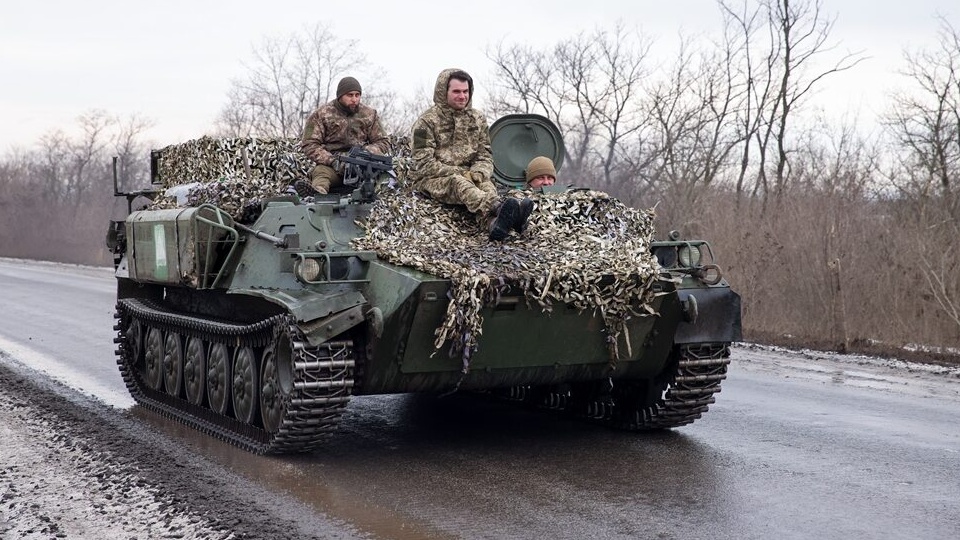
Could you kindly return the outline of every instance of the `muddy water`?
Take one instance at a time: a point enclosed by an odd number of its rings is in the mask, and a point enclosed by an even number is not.
[[[644,515],[647,505],[680,508],[694,504],[703,518],[715,523],[727,520],[724,505],[698,502],[703,492],[721,494],[725,491],[713,471],[718,466],[708,447],[675,433],[652,435],[644,440],[474,397],[439,399],[423,396],[392,396],[356,399],[343,421],[343,429],[331,440],[328,448],[307,456],[258,458],[142,412],[141,416],[231,470],[301,499],[318,511],[347,522],[365,532],[384,538],[513,538],[549,536],[570,539],[598,533],[607,538],[625,538],[658,530],[687,512],[669,512],[653,521]]]
[[[458,537],[434,527],[428,522],[397,511],[389,504],[385,504],[369,484],[370,467],[364,462],[360,452],[353,455],[348,451],[337,450],[337,436],[332,441],[331,451],[319,451],[311,455],[257,456],[137,406],[131,411],[140,419],[173,438],[195,448],[198,453],[235,473],[277,492],[292,496],[301,501],[318,513],[349,523],[364,533],[380,538],[411,539],[441,539]],[[377,467],[388,465],[378,462]]]
[[[665,433],[636,435],[618,433],[541,412],[516,409],[512,405],[476,397],[391,396],[355,398],[328,448],[306,456],[258,458],[175,425],[156,425],[234,472],[293,496],[316,511],[379,538],[677,538],[842,538],[917,534],[921,537],[954,537],[960,530],[960,503],[954,495],[960,482],[960,434],[955,427],[960,377],[892,369],[887,365],[820,359],[738,349],[731,374],[711,411],[691,426]]]
[[[274,538],[308,538],[293,525],[304,522],[319,536],[394,538],[838,538],[960,538],[960,429],[960,375],[954,371],[848,357],[737,347],[730,374],[710,411],[693,425],[666,433],[634,435],[617,433],[548,414],[516,409],[506,404],[461,396],[440,400],[424,395],[355,398],[326,449],[304,456],[258,458],[135,407],[130,411],[137,426],[121,428],[115,439],[142,437],[146,446],[177,446],[178,452],[117,445],[136,469],[148,469],[155,460],[167,460],[152,477],[173,481],[172,491],[239,532],[261,531],[267,518]],[[122,392],[109,330],[114,288],[110,276],[57,279],[45,271],[42,276],[0,263],[0,337],[28,364],[43,356],[40,376],[66,381],[98,381],[81,392]],[[276,510],[267,516],[257,514],[270,503]],[[54,320],[44,306],[60,306]],[[116,424],[127,414],[114,409]],[[225,478],[212,484],[206,473]]]

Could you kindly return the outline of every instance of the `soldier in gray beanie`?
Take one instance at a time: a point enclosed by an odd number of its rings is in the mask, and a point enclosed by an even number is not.
[[[337,86],[336,95],[338,99],[351,92],[355,92],[362,94],[361,85],[357,79],[348,76],[341,79]]]
[[[311,173],[311,181],[299,180],[293,184],[300,197],[311,197],[327,194],[330,189],[343,183],[342,168],[337,158],[339,154],[347,152],[354,146],[359,146],[372,153],[383,155],[389,150],[388,139],[382,127],[377,111],[361,103],[362,87],[356,78],[347,76],[341,79],[337,86],[335,99],[325,104],[311,114],[306,122],[301,142],[301,151],[316,164]]]

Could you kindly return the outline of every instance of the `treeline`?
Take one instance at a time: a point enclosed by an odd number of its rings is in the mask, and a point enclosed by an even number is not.
[[[112,258],[103,246],[108,222],[112,218],[122,218],[126,209],[125,203],[113,196],[113,160],[115,156],[118,177],[125,178],[131,188],[146,187],[149,183],[149,150],[142,140],[142,135],[152,122],[139,116],[120,118],[101,110],[93,110],[76,119],[79,135],[69,136],[60,128],[42,136],[31,151],[17,150],[8,153],[0,162],[0,256],[99,265],[112,264]]]
[[[807,110],[809,96],[838,72],[855,69],[862,56],[837,53],[830,36],[833,24],[818,0],[763,0],[738,4],[722,0],[717,3],[723,29],[717,36],[684,42],[666,68],[653,63],[650,40],[621,26],[571,36],[541,50],[521,43],[498,43],[486,49],[494,71],[483,108],[491,120],[504,114],[526,112],[547,115],[561,128],[567,149],[560,180],[605,190],[634,206],[656,206],[661,237],[671,230],[710,241],[728,280],[744,297],[744,327],[746,340],[803,344],[842,350],[892,351],[913,343],[950,349],[960,347],[960,214],[957,185],[960,180],[960,36],[949,20],[939,19],[938,47],[906,54],[897,70],[905,75],[910,88],[891,99],[883,119],[884,132],[864,136],[852,125],[827,122]],[[99,112],[80,119],[85,136],[74,140],[55,133],[42,139],[35,150],[8,156],[0,162],[0,255],[100,264],[110,261],[102,245],[108,213],[115,211],[108,156],[120,155],[121,173],[129,185],[145,185],[144,149],[136,142],[146,123],[137,119],[122,121]],[[299,34],[262,41],[246,74],[234,81],[212,135],[298,136],[305,113],[329,98],[338,78],[348,72],[378,80],[366,60],[345,54],[358,48],[321,25]],[[364,100],[378,108],[392,131],[402,134],[431,96],[408,102],[391,93],[365,87]]]

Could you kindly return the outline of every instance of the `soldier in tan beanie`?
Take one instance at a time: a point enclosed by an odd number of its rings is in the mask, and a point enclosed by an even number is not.
[[[529,189],[538,189],[547,186],[553,186],[556,180],[556,170],[552,160],[544,156],[538,156],[531,160],[525,170],[526,186]]]

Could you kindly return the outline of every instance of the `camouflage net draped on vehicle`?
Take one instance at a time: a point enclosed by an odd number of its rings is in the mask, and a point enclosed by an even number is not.
[[[619,357],[618,340],[629,317],[652,315],[653,284],[659,277],[659,268],[649,249],[653,234],[653,210],[633,210],[603,192],[579,190],[556,194],[528,194],[538,203],[523,236],[510,236],[506,242],[491,242],[471,214],[460,208],[438,203],[414,193],[404,181],[410,163],[409,140],[405,137],[391,137],[391,151],[399,189],[382,191],[363,226],[366,234],[353,242],[356,249],[372,250],[389,263],[412,267],[452,281],[451,298],[443,324],[436,330],[435,346],[438,351],[449,340],[451,356],[462,358],[464,374],[468,371],[471,355],[477,350],[482,328],[482,308],[495,305],[499,296],[512,289],[521,291],[529,304],[549,312],[556,301],[599,315],[605,324],[612,366]],[[149,209],[214,204],[242,223],[255,212],[263,199],[283,194],[294,181],[308,178],[313,164],[299,151],[299,138],[202,138],[160,149],[158,157],[158,174],[164,188],[187,187],[183,202],[169,196],[158,198]]]
[[[461,356],[464,374],[468,371],[471,355],[477,350],[482,328],[482,308],[495,305],[499,296],[511,289],[522,291],[528,304],[549,312],[556,301],[599,315],[605,324],[612,367],[619,357],[618,340],[629,317],[653,316],[654,283],[659,277],[659,267],[649,248],[653,237],[653,210],[635,210],[602,192],[579,190],[555,194],[524,194],[535,199],[537,205],[522,236],[511,236],[504,242],[491,242],[474,217],[462,208],[437,203],[404,187],[391,194],[384,194],[374,205],[368,219],[361,224],[367,233],[353,242],[355,249],[374,251],[384,260],[452,280],[449,305],[442,325],[436,330],[435,347],[438,351],[449,339],[451,356]],[[524,196],[522,192],[512,192],[510,196]]]
[[[223,138],[204,137],[183,143],[168,146],[158,151],[158,176],[162,180],[164,188],[191,182],[210,182],[222,179],[251,180],[287,185],[294,180],[308,175],[313,164],[299,150],[299,139],[287,138]]]
[[[229,213],[234,219],[243,222],[246,213],[257,207],[263,199],[286,193],[289,186],[299,179],[309,180],[313,164],[300,150],[300,138],[225,138],[203,137],[182,143],[165,147],[158,151],[157,172],[164,189],[188,187],[181,195],[187,200],[179,202],[176,196],[161,196],[148,208],[152,210],[206,204],[212,204]],[[409,140],[405,137],[390,137],[390,146],[394,156],[409,156]],[[405,168],[404,160],[395,160],[395,169]]]

